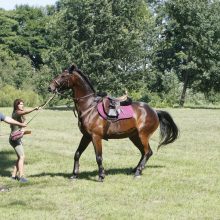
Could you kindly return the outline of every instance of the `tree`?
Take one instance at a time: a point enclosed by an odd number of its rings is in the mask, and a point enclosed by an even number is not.
[[[207,92],[213,89],[217,91],[219,88],[219,80],[214,82],[214,79],[219,79],[219,59],[220,59],[219,52],[219,36],[220,30],[219,26],[220,22],[219,9],[219,1],[199,0],[193,0],[195,1],[185,0],[183,1],[167,0],[160,15],[161,17],[160,21],[163,27],[163,33],[160,37],[159,45],[157,49],[157,58],[156,62],[157,67],[161,72],[174,70],[178,75],[179,79],[183,82],[183,87],[180,99],[180,106],[183,106],[185,101],[185,96],[187,88],[193,88],[198,91]],[[206,86],[209,81],[209,87]]]
[[[10,85],[17,89],[30,89],[34,90],[34,85],[33,76],[36,72],[32,65],[33,64],[31,60],[26,54],[22,54],[21,50],[16,51],[14,47],[18,47],[19,43],[18,39],[19,39],[18,33],[19,25],[19,21],[15,19],[15,11],[8,11],[0,10],[0,26],[2,31],[0,33],[0,82],[1,88],[6,85]],[[29,42],[24,42],[27,44]]]
[[[38,68],[43,62],[42,58],[42,54],[45,49],[47,49],[45,26],[48,18],[44,12],[42,8],[35,8],[25,5],[21,6],[17,6],[16,10],[10,11],[3,11],[5,10],[0,11],[1,30],[5,30],[0,33],[0,43],[6,45],[6,47],[10,49],[14,53],[29,57],[32,61],[34,66]]]
[[[146,4],[143,0],[120,0],[116,1],[112,0],[75,0],[73,1],[60,1],[58,11],[49,25],[53,41],[46,62],[57,71],[65,66],[74,62],[88,74],[96,86],[98,90],[107,90],[115,94],[121,93],[123,89],[128,88],[135,89],[136,82],[142,78],[141,72],[146,62],[146,50],[145,33],[149,27],[148,23],[151,19],[151,15]],[[60,60],[60,65],[57,65],[57,60]],[[139,87],[137,83],[136,89]]]

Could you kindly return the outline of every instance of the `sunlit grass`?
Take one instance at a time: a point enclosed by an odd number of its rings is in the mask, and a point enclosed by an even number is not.
[[[10,191],[6,193],[0,193],[1,198],[0,205],[0,219],[92,219],[200,219],[220,219],[220,177],[219,173],[220,161],[220,110],[216,109],[165,109],[170,112],[180,129],[181,134],[177,141],[157,151],[158,137],[158,132],[152,137],[151,144],[154,154],[149,160],[148,165],[140,179],[134,179],[132,175],[128,175],[132,168],[136,166],[140,158],[140,154],[128,139],[103,141],[103,163],[107,174],[104,183],[97,182],[97,166],[93,146],[89,146],[82,156],[80,163],[80,179],[72,183],[68,178],[71,174],[73,166],[73,156],[81,137],[77,124],[77,120],[72,111],[59,111],[45,110],[32,121],[28,129],[32,130],[32,134],[25,136],[26,174],[29,180],[28,184],[20,184],[9,179],[15,158],[15,154],[9,144],[7,135],[0,137],[0,162],[1,166],[0,175],[0,184],[9,186]],[[10,127],[1,122],[0,134],[7,134]],[[3,107],[0,111],[9,115],[12,109]]]

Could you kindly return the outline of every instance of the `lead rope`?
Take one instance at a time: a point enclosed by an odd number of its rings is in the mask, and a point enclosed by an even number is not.
[[[42,111],[40,110],[44,110],[43,109],[56,95],[56,93],[51,97],[43,104],[38,112],[25,124],[27,125]]]

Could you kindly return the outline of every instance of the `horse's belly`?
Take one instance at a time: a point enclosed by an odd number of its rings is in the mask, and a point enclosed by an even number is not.
[[[112,122],[111,122],[107,131],[107,135],[110,139],[117,138],[125,138],[130,136],[137,131],[135,125],[132,120],[120,120],[122,121]]]
[[[113,134],[108,134],[107,137],[109,139],[121,139],[129,137],[137,133],[136,129],[132,129],[132,130],[125,132],[123,132],[115,134],[111,133]]]

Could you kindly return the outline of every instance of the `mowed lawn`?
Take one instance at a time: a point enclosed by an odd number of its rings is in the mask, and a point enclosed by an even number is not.
[[[158,137],[158,130],[151,140],[151,146],[154,152],[141,178],[135,179],[129,173],[137,164],[140,158],[140,153],[128,139],[103,141],[103,163],[107,174],[104,183],[97,182],[97,166],[93,147],[91,143],[80,159],[80,178],[76,181],[69,181],[73,167],[73,156],[81,137],[77,124],[77,120],[72,111],[54,110],[43,110],[27,127],[32,131],[32,135],[26,135],[24,139],[26,158],[25,171],[30,183],[22,184],[11,180],[10,176],[14,162],[16,158],[14,151],[8,143],[8,136],[0,136],[0,185],[5,185],[10,188],[10,192],[0,192],[0,219],[75,219],[79,220],[96,219],[126,219],[178,220],[182,219],[215,220],[220,219],[220,109],[163,109],[171,113],[180,130],[180,138],[172,144],[166,146],[157,151]],[[9,133],[9,126],[1,122],[0,133],[5,134]],[[11,108],[1,108],[0,111],[6,114],[11,115]],[[35,113],[28,115],[27,120],[31,118]]]

